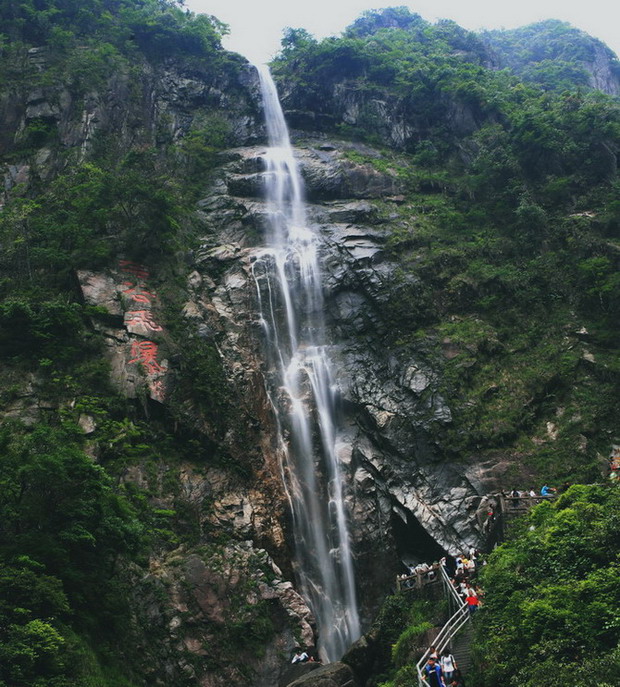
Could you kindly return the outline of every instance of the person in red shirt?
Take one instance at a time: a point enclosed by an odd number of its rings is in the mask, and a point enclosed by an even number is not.
[[[473,590],[468,589],[466,599],[465,599],[470,615],[473,615],[477,609],[480,603],[479,599]]]

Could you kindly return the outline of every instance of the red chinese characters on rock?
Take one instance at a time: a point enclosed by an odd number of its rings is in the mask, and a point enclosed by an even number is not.
[[[128,260],[119,260],[119,267],[120,271],[125,273],[130,274],[141,279],[149,279],[149,273],[148,269],[144,266],[133,262]]]
[[[150,340],[139,340],[131,342],[131,351],[129,364],[137,364],[141,366],[146,376],[146,382],[151,398],[160,402],[164,401],[166,394],[166,383],[164,377],[168,370],[166,361],[158,362],[158,344]],[[143,282],[149,278],[149,271],[145,266],[128,260],[119,260],[119,271],[132,277],[131,281],[122,281],[121,293],[128,299],[147,308],[151,307],[156,298],[155,294],[147,289]],[[164,328],[155,321],[154,316],[150,309],[138,309],[125,311],[125,325],[131,333],[149,336],[148,332],[162,332]],[[131,331],[129,327],[140,327],[142,331]]]
[[[121,290],[122,293],[128,298],[138,303],[151,305],[154,294],[145,289],[140,285],[127,281],[123,282],[123,286],[128,287]]]
[[[160,332],[164,330],[160,325],[156,323],[151,312],[147,310],[141,310],[137,311],[127,311],[125,314],[125,324],[128,326],[136,326],[140,325],[153,332]]]
[[[147,374],[153,375],[158,374],[162,374],[166,372],[167,368],[160,365],[157,361],[158,345],[152,341],[146,340],[133,342],[131,346],[131,352],[132,358],[128,363],[140,363]]]

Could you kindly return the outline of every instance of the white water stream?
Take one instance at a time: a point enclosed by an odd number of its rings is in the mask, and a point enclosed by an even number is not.
[[[257,289],[261,325],[265,334],[272,386],[270,397],[278,415],[283,478],[291,506],[296,555],[296,569],[302,592],[316,617],[319,635],[319,651],[324,661],[338,660],[347,648],[360,634],[353,565],[337,447],[336,417],[338,392],[326,353],[321,272],[317,255],[317,239],[307,221],[303,186],[274,82],[265,65],[259,71],[269,145],[265,158],[265,195],[267,207],[267,247],[257,255],[252,266]]]

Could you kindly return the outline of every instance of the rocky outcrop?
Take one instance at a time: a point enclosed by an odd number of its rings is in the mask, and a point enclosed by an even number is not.
[[[152,560],[149,573],[137,583],[134,590],[135,606],[147,630],[147,637],[157,637],[157,641],[144,648],[151,665],[145,668],[155,685],[163,685],[162,675],[167,675],[167,680],[191,679],[193,683],[208,687],[218,687],[233,684],[272,687],[289,666],[284,659],[300,641],[309,646],[313,643],[312,616],[305,603],[289,582],[284,581],[280,571],[264,550],[256,549],[250,541],[206,545],[192,549],[182,547],[157,560]]]
[[[590,75],[590,86],[609,95],[616,96],[620,95],[620,63],[617,59],[604,44],[597,42],[593,49],[591,59],[585,62],[584,66]]]
[[[85,302],[100,309],[110,316],[108,323],[95,319],[93,324],[103,333],[106,346],[106,353],[112,373],[112,381],[120,392],[127,398],[137,398],[145,393],[155,401],[163,403],[169,392],[173,382],[173,374],[165,353],[166,333],[158,315],[161,305],[158,297],[149,284],[149,270],[144,266],[128,260],[119,260],[116,268],[103,275],[84,270],[77,272]]]
[[[214,113],[226,123],[231,141],[246,143],[256,140],[262,128],[256,103],[257,80],[253,69],[248,65],[228,74],[190,71],[172,61],[158,67],[145,62],[134,67],[140,68],[140,93],[136,93],[135,77],[126,69],[119,69],[100,85],[85,90],[63,81],[29,88],[25,82],[0,95],[0,116],[4,124],[0,137],[0,153],[21,149],[31,158],[28,136],[31,127],[45,127],[54,145],[41,145],[33,159],[16,160],[1,170],[5,195],[21,183],[23,192],[32,181],[47,181],[66,168],[68,157],[73,165],[85,160],[96,141],[107,135],[112,135],[120,150],[162,144],[166,142],[178,143],[193,128],[200,126],[205,113]],[[46,46],[28,49],[26,59],[37,72],[44,73],[52,62]]]
[[[350,668],[345,663],[336,662],[331,664],[310,670],[307,674],[289,683],[286,687],[359,687]]]
[[[292,128],[307,132],[324,132],[329,135],[341,128],[347,129],[355,136],[356,131],[369,133],[387,147],[399,150],[408,150],[427,136],[434,123],[428,117],[426,111],[410,99],[397,96],[385,89],[376,88],[372,90],[354,80],[346,80],[332,84],[328,96],[312,111],[301,109],[300,104],[305,102],[304,90],[298,86],[286,88],[288,84],[282,84],[283,95],[282,99],[287,120]],[[467,100],[438,92],[437,102],[442,118],[456,145],[460,147],[460,139],[473,133],[485,123],[496,120],[492,111],[483,111]]]
[[[216,111],[229,123],[232,141],[246,146],[226,151],[196,214],[201,233],[199,245],[186,259],[191,263],[180,314],[192,335],[216,349],[248,431],[231,425],[218,441],[218,452],[251,464],[252,479],[242,480],[201,454],[195,457],[201,468],[187,461],[156,467],[138,459],[126,468],[120,480],[148,492],[151,504],[163,519],[180,509],[191,513],[197,544],[163,544],[151,555],[148,575],[134,570],[134,614],[144,632],[145,672],[156,686],[185,679],[205,687],[233,684],[272,687],[283,675],[289,651],[297,644],[315,645],[313,616],[295,588],[286,495],[282,482],[282,446],[278,446],[272,396],[268,396],[253,264],[264,243],[266,209],[262,200],[264,147],[252,146],[262,133],[252,96],[256,83],[250,69],[241,69],[234,85],[231,76],[209,81],[168,64],[156,68],[145,65],[139,98],[131,96],[130,76],[120,70],[97,88],[78,95],[65,83],[23,89],[0,102],[0,112],[9,124],[0,141],[5,152],[24,140],[32,124],[53,132],[56,143],[12,160],[3,172],[6,195],[52,180],[67,164],[85,161],[98,138],[112,133],[120,145],[146,146],[181,140],[199,120],[199,111]],[[475,516],[488,481],[474,469],[446,463],[434,443],[433,428],[451,424],[450,402],[440,394],[438,372],[420,357],[385,346],[391,325],[386,306],[398,296],[397,264],[391,260],[387,244],[394,218],[389,208],[405,202],[401,179],[374,150],[360,144],[331,142],[321,137],[297,149],[307,189],[309,217],[320,237],[331,355],[340,389],[339,457],[347,478],[345,488],[363,619],[367,623],[392,584],[402,554],[428,558],[443,547],[452,551],[479,541],[480,525]],[[178,381],[177,355],[182,346],[166,328],[158,279],[146,265],[122,258],[106,269],[77,271],[83,302],[92,307],[92,327],[102,335],[113,384],[120,395],[165,416]],[[413,134],[395,100],[370,99],[346,88],[339,95],[341,121],[353,125],[370,114],[380,122],[385,141],[402,148]],[[32,421],[46,411],[34,375],[11,400],[6,415]],[[312,670],[293,684],[355,687],[349,667],[335,664]],[[208,420],[185,398],[174,409],[201,436],[211,437]],[[98,417],[83,412],[77,423],[88,438],[97,430]],[[46,69],[46,50],[32,49],[27,57],[38,70]],[[466,128],[473,125],[464,111],[454,115]],[[166,479],[175,483],[174,495],[161,487]],[[87,446],[93,460],[100,460],[96,446]],[[240,655],[230,655],[230,647],[243,646]]]

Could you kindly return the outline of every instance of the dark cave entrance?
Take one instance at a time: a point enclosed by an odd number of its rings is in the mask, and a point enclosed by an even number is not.
[[[414,516],[409,511],[401,510],[397,513],[392,512],[391,525],[399,559],[406,565],[414,565],[421,562],[431,563],[438,561],[442,557],[446,555],[446,551],[428,533]],[[406,522],[400,515],[406,515]]]

